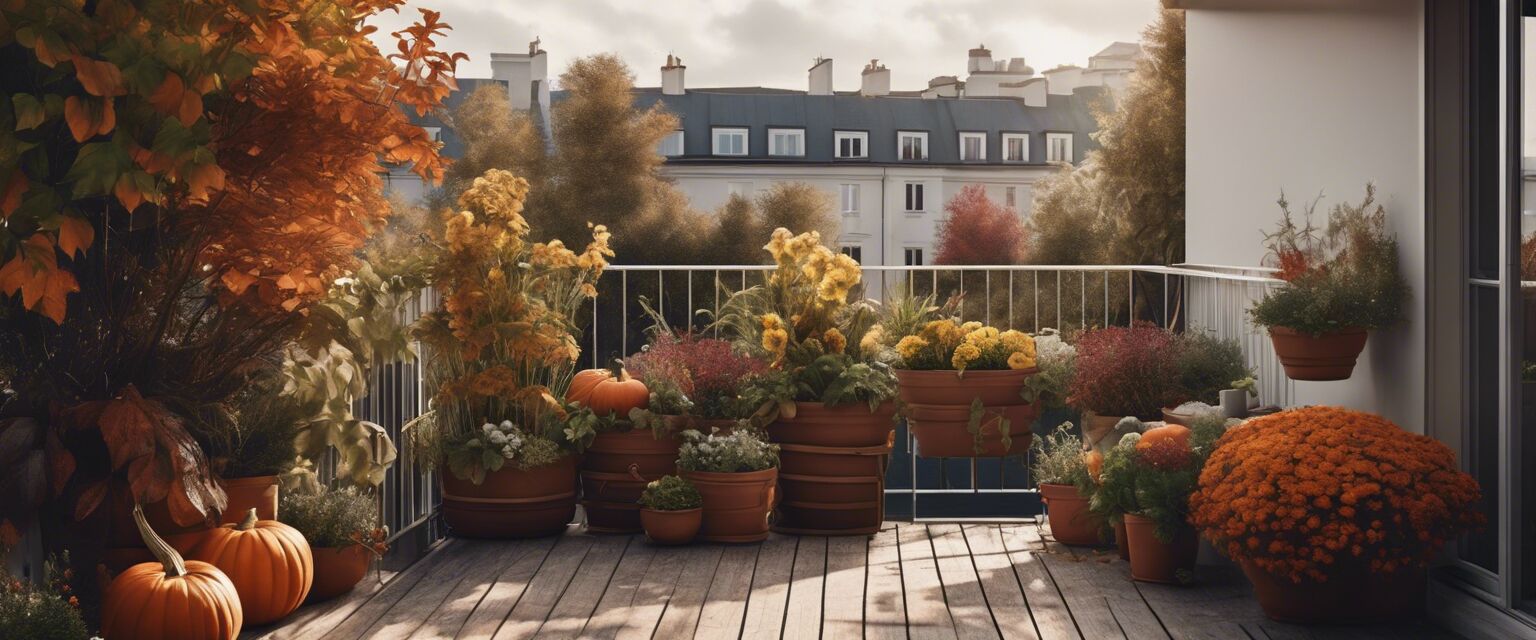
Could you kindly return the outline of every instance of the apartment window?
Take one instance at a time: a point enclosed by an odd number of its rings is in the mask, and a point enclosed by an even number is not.
[[[924,211],[924,183],[905,183],[905,211],[912,212],[919,212]]]
[[[751,182],[728,182],[728,195],[732,197],[736,197],[751,198],[753,189]]]
[[[1015,133],[1013,134],[1003,134],[1003,149],[1004,155],[1003,160],[1006,162],[1029,162],[1028,134]]]
[[[1072,134],[1064,133],[1047,133],[1047,162],[1063,162],[1070,163],[1074,162]]]
[[[862,247],[859,245],[843,245],[841,248],[841,253],[850,257],[855,261],[862,263]]]
[[[434,142],[442,142],[442,128],[433,126],[423,127],[423,128],[429,139]]]
[[[899,156],[901,160],[926,160],[928,156],[928,134],[924,132],[898,132],[898,144]]]
[[[835,157],[839,159],[862,159],[868,157],[867,132],[861,132],[837,131],[835,135]]]
[[[923,266],[923,248],[909,247],[904,249],[904,264],[907,266]]]
[[[1013,210],[1017,210],[1017,196],[1016,187],[1012,186],[1005,187],[1005,204],[1008,209]]]
[[[805,133],[803,129],[782,129],[770,128],[768,132],[769,140],[769,156],[804,156],[804,139]]]
[[[959,142],[962,161],[985,161],[986,134],[978,132],[964,132],[959,134]]]
[[[748,128],[713,128],[713,154],[719,156],[746,156],[749,150],[748,141]]]
[[[684,132],[681,130],[675,130],[662,139],[658,146],[658,153],[663,156],[670,157],[682,156],[684,152]]]
[[[859,209],[859,185],[855,184],[842,184],[840,187],[840,195],[841,211],[846,214],[858,213]]]

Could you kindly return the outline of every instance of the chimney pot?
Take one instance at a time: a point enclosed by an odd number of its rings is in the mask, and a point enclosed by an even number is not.
[[[833,59],[829,58],[818,57],[808,72],[809,78],[808,95],[833,95]]]
[[[685,91],[685,72],[686,68],[682,63],[681,58],[669,53],[665,64],[661,69],[662,77],[662,95],[683,95]]]

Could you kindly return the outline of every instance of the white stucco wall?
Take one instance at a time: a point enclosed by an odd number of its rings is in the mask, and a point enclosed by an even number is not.
[[[1341,0],[1329,6],[1288,11],[1283,2],[1253,2],[1243,10],[1195,9],[1188,11],[1187,162],[1187,258],[1191,263],[1257,265],[1262,257],[1261,230],[1272,228],[1279,213],[1274,201],[1283,189],[1295,207],[1323,192],[1320,211],[1340,201],[1360,199],[1366,181],[1374,182],[1401,245],[1404,271],[1415,292],[1405,323],[1373,335],[1352,379],[1339,383],[1296,383],[1296,401],[1303,404],[1337,404],[1378,412],[1412,431],[1424,433],[1425,396],[1423,142],[1422,3],[1397,0]],[[1277,5],[1277,9],[1251,9],[1255,5]]]

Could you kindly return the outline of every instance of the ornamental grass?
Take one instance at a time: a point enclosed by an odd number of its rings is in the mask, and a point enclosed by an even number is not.
[[[1331,566],[1348,562],[1365,563],[1372,572],[1388,572],[1429,563],[1451,537],[1482,525],[1485,517],[1475,509],[1481,494],[1476,479],[1458,470],[1452,450],[1430,437],[1408,433],[1377,415],[1333,407],[1309,407],[1258,418],[1226,432],[1199,477],[1200,489],[1191,497],[1191,522],[1230,557],[1299,583],[1304,580],[1327,581]]]

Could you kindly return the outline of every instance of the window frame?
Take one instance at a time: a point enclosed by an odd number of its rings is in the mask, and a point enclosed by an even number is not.
[[[958,134],[958,157],[961,162],[978,163],[983,163],[987,161],[987,155],[988,134],[984,131],[960,131]],[[973,139],[979,138],[979,157],[975,158],[967,158],[965,154],[966,148],[966,143],[968,138]]]
[[[679,128],[672,131],[664,137],[661,144],[665,146],[675,135],[677,140],[677,152],[674,154],[669,154],[664,152],[658,148],[659,155],[670,158],[675,157],[680,157],[686,155],[686,133],[684,129]]]
[[[839,208],[842,214],[847,215],[856,215],[860,212],[861,186],[857,183],[839,183]],[[851,200],[851,209],[849,206]]]
[[[896,133],[896,159],[901,162],[925,162],[929,160],[931,156],[931,150],[929,143],[930,139],[929,132],[924,130],[898,130]],[[904,138],[909,136],[915,137],[921,141],[922,151],[922,156],[919,158],[905,158],[903,154],[904,146]]]
[[[1075,164],[1075,135],[1069,132],[1046,132],[1046,161],[1049,163],[1061,162],[1071,164]],[[1056,140],[1065,140],[1065,145],[1066,159],[1052,158],[1053,142]]]
[[[1000,151],[1002,156],[1001,160],[1005,163],[1024,164],[1029,163],[1031,154],[1030,151],[1031,134],[1028,132],[1003,132],[1001,135],[1001,147]],[[1012,140],[1022,140],[1023,155],[1022,158],[1016,159],[1008,158],[1009,142]]]
[[[856,243],[850,244],[842,244],[839,248],[839,253],[843,255],[847,255],[854,260],[862,264],[862,244]]]
[[[866,160],[870,158],[869,139],[869,132],[862,130],[834,130],[834,138],[833,159],[838,160]],[[845,156],[841,154],[841,144],[844,139],[858,140],[861,153],[860,155]]]
[[[793,158],[806,156],[806,129],[802,127],[768,127],[767,132],[767,155],[771,157],[786,157]],[[798,137],[798,153],[779,153],[775,151],[774,139],[776,134],[792,134]]]
[[[904,266],[925,266],[924,260],[924,248],[915,246],[905,246],[903,249],[903,262]],[[914,253],[917,260],[916,264],[913,261]]]
[[[921,181],[906,181],[904,184],[904,212],[909,213],[923,213],[927,212],[926,205],[925,183]],[[914,189],[915,187],[917,209],[912,207],[914,200]]]
[[[1005,185],[1004,192],[1005,207],[1017,214],[1018,208],[1017,185]]]
[[[723,157],[744,157],[750,155],[750,127],[728,126],[712,126],[711,131],[711,155]],[[721,153],[720,138],[720,133],[740,133],[742,140],[742,153]]]

